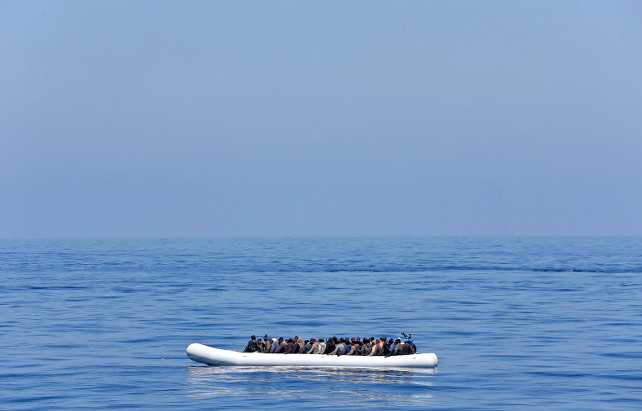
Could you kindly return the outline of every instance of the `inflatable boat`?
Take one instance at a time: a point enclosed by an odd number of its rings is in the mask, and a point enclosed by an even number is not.
[[[187,347],[186,352],[188,357],[194,361],[210,365],[233,366],[287,366],[353,368],[436,368],[438,361],[437,356],[433,353],[426,353],[398,356],[385,357],[381,356],[344,356],[314,354],[250,353],[227,350],[211,347],[197,343],[193,343]]]

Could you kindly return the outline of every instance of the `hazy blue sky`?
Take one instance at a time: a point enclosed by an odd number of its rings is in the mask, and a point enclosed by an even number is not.
[[[156,1],[15,1],[0,1],[0,237],[90,237],[326,235],[642,235],[642,2],[638,1]]]

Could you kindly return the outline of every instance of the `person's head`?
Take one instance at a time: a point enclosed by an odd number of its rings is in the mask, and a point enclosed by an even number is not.
[[[272,342],[274,343],[278,341],[277,340],[274,336],[274,338],[272,338]]]
[[[280,337],[278,341],[281,342],[283,342],[283,337]]]
[[[251,338],[251,340],[256,340],[256,336],[254,335],[252,335]]]
[[[390,340],[389,338],[388,344],[393,344],[394,342],[395,341],[391,338]]]
[[[410,341],[407,339],[408,338],[404,339],[404,343],[406,344]]]
[[[305,344],[309,344],[310,341],[309,340],[305,340],[304,344],[305,342]]]
[[[320,337],[319,342],[324,342],[324,340],[325,339],[321,338]]]
[[[262,338],[260,336],[258,339],[259,344],[260,343],[262,342]]]
[[[397,338],[395,343],[398,344],[400,344],[401,343],[401,339],[399,338]]]

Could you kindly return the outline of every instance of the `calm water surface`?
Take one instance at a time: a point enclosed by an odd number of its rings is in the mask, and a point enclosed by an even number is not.
[[[437,409],[639,409],[642,405],[642,238],[410,238],[290,239],[59,240],[0,240],[0,395],[3,409],[170,408],[192,409],[261,406],[273,407],[362,408],[415,407]],[[420,351],[437,353],[440,363],[437,371],[395,371],[206,367],[190,361],[183,351],[192,341],[230,349],[243,349],[249,335],[320,337],[336,336],[398,336],[401,331],[413,333]]]

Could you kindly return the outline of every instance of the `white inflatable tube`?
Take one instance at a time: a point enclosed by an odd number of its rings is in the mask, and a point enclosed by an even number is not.
[[[388,357],[380,356],[350,356],[346,355],[340,356],[333,355],[303,354],[244,353],[228,350],[219,349],[196,343],[187,346],[186,352],[188,357],[194,361],[211,365],[236,366],[290,366],[356,368],[433,368],[437,366],[438,362],[437,356],[433,353],[427,353]]]

